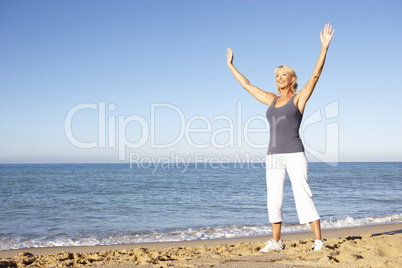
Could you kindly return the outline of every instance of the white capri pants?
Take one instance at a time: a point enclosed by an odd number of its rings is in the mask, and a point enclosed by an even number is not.
[[[282,211],[284,187],[286,172],[288,173],[292,186],[298,216],[300,224],[310,223],[311,222],[320,219],[319,215],[315,206],[310,188],[308,182],[308,163],[304,152],[296,152],[298,153],[275,154],[266,156],[266,172],[267,194],[267,201],[269,221],[272,223],[277,223],[282,222]]]

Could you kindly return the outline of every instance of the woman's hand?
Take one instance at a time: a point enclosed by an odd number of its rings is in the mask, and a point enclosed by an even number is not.
[[[330,25],[329,23],[325,25],[324,30],[321,30],[320,38],[322,46],[327,47],[328,47],[332,39],[333,35],[335,31],[336,30],[332,30],[332,25]]]
[[[251,84],[248,79],[241,74],[234,66],[233,63],[233,54],[232,50],[228,47],[226,57],[227,55],[227,64],[229,68],[237,80],[242,86],[244,88],[253,96],[258,100],[263,103],[269,106],[272,102],[277,96],[276,95],[272,93],[266,92]]]
[[[226,53],[227,59],[227,64],[229,65],[233,65],[233,53],[231,49],[229,47],[227,50],[227,55]]]
[[[328,48],[333,36],[335,30],[332,30],[332,26],[329,23],[325,25],[324,30],[321,30],[320,38],[321,40],[321,51],[312,75],[303,88],[297,93],[297,97],[295,100],[297,104],[296,105],[301,113],[303,114],[305,106],[311,95],[312,94],[324,67],[325,60]]]

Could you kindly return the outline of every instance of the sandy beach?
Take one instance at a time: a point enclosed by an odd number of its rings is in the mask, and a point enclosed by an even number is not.
[[[206,240],[159,243],[78,247],[61,247],[35,248],[0,251],[0,267],[129,267],[137,265],[145,267],[276,267],[402,267],[402,223],[327,230],[323,231],[326,248],[319,252],[309,250],[313,242],[312,233],[295,233],[282,235],[286,249],[262,254],[259,250],[270,237],[252,237],[228,239]]]

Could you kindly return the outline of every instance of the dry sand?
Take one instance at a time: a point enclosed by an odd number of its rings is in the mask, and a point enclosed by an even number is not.
[[[402,267],[402,224],[387,224],[380,225],[323,231],[326,248],[320,252],[311,251],[310,248],[313,242],[311,233],[283,234],[285,250],[263,253],[258,251],[269,237],[254,237],[231,239],[187,241],[179,242],[83,247],[69,247],[35,248],[15,250],[0,251],[0,267],[73,267],[77,266],[100,267],[131,267],[137,265],[145,267],[292,267]]]

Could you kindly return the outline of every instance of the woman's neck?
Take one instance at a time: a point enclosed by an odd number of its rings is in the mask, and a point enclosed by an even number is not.
[[[290,97],[294,95],[294,93],[289,89],[283,89],[285,90],[281,90],[281,96],[284,98],[286,98],[290,96]]]

